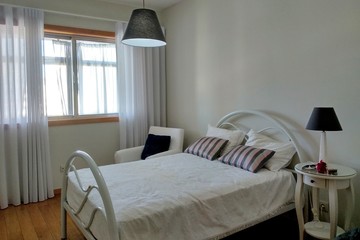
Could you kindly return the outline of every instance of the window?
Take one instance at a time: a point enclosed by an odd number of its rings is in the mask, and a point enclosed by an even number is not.
[[[117,112],[117,93],[116,60],[116,52],[114,40],[96,37],[88,37],[69,34],[45,34],[44,49],[45,60],[44,73],[46,88],[47,112],[49,117],[71,117],[71,118],[91,115],[110,114]]]

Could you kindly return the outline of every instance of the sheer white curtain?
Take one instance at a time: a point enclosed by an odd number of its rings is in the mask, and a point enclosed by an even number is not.
[[[61,116],[72,115],[74,114],[73,107],[73,102],[71,101],[73,93],[73,85],[71,80],[72,72],[72,53],[71,40],[65,39],[48,38],[44,40],[45,62],[45,67],[44,71],[46,90],[47,96],[46,94],[47,116]]]
[[[127,46],[121,43],[121,40],[126,28],[126,23],[118,22],[116,28],[116,37],[118,73],[118,82],[120,137],[120,149],[136,146],[144,144],[148,131],[150,125],[162,126],[166,126],[166,97],[165,64],[165,47],[155,48],[140,48]]]
[[[0,118],[1,122],[0,131],[0,207],[5,208],[10,204],[17,204],[41,201],[53,196],[52,175],[50,171],[50,164],[47,119],[45,113],[43,86],[43,64],[42,51],[43,29],[43,12],[34,9],[14,8],[7,6],[0,6],[0,55],[1,59],[0,72]]]
[[[116,52],[114,44],[96,42],[82,41],[77,41],[77,57],[78,71],[79,93],[79,114],[83,114],[116,113],[118,108],[117,103],[116,61]]]

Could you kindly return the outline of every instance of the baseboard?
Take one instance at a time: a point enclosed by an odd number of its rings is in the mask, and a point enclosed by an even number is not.
[[[57,189],[54,189],[54,194],[57,195],[61,195],[61,188]]]

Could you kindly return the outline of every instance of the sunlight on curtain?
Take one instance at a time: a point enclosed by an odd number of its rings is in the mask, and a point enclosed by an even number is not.
[[[47,112],[48,116],[64,116],[73,115],[73,101],[71,101],[73,96],[72,71],[72,63],[71,44],[71,40],[50,38],[47,38],[44,42],[45,54],[46,52],[45,61],[45,72],[44,70],[46,85],[46,89],[47,97],[46,95]]]
[[[120,149],[137,146],[144,144],[150,126],[166,126],[166,92],[165,69],[165,47],[153,48],[143,48],[127,46],[121,43],[121,40],[126,28],[126,24],[118,22],[116,26],[116,40],[118,72],[119,119],[120,127]]]
[[[79,94],[79,115],[90,114],[117,113],[117,93],[116,70],[116,52],[114,44],[86,41],[82,41],[78,40],[77,43],[78,54],[77,58],[78,70]]]
[[[37,10],[20,8],[14,8],[7,6],[0,6],[0,56],[2,60],[0,70],[0,116],[1,120],[0,131],[0,208],[5,208],[10,204],[19,205],[17,204],[41,201],[53,196],[53,191],[48,135],[48,127],[45,112],[43,88],[42,49],[43,27],[43,13]]]

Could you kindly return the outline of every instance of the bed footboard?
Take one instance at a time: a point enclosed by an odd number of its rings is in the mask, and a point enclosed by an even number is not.
[[[117,227],[113,206],[107,186],[101,173],[97,165],[90,155],[82,151],[75,151],[70,157],[66,163],[63,178],[63,182],[61,194],[61,239],[67,239],[67,227],[66,212],[71,217],[87,239],[96,239],[90,230],[93,221],[96,214],[100,213],[104,215],[108,229],[109,236],[111,240],[119,240],[119,233]],[[73,209],[68,203],[67,197],[68,177],[70,171],[74,172],[78,183],[85,195],[81,205],[78,209]],[[79,216],[79,214],[83,209],[89,195],[93,191],[98,191],[103,202],[104,209],[99,207],[94,210],[88,222],[84,222]],[[85,162],[90,169],[96,181],[96,185],[85,188],[82,185],[81,180],[73,163],[76,160],[81,160]]]

